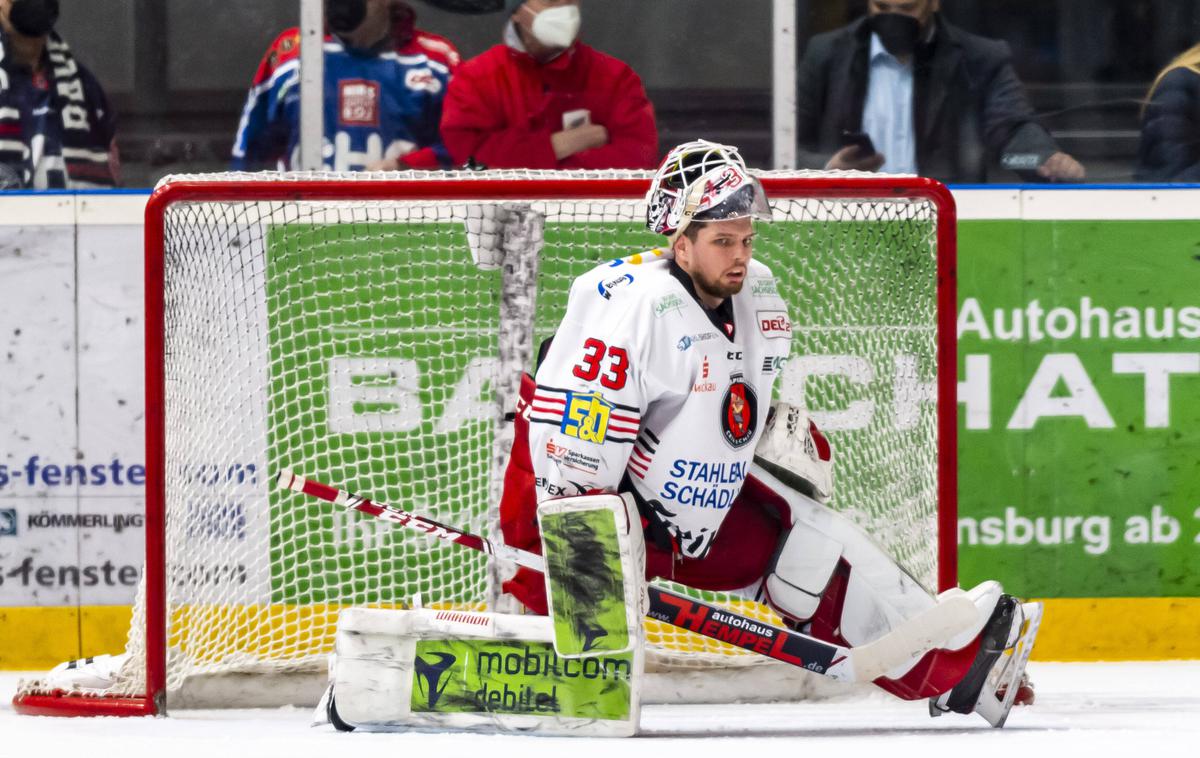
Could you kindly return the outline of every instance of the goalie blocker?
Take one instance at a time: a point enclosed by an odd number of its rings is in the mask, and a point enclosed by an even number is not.
[[[550,615],[553,620],[555,649],[562,657],[585,657],[629,651],[642,643],[642,619],[646,605],[643,579],[645,548],[636,505],[631,495],[599,494],[544,502],[539,505],[537,514],[543,554],[546,562],[545,578]]]
[[[699,589],[745,594],[766,602],[790,626],[827,641],[852,647],[870,643],[935,605],[938,600],[895,563],[868,535],[841,515],[821,504],[832,488],[830,448],[802,410],[781,402],[767,422],[751,468],[707,554],[695,560],[656,543],[647,532],[645,578],[664,578]],[[1017,604],[996,582],[986,582],[967,593],[978,610],[974,620],[938,649],[921,651],[873,682],[900,699],[930,699],[931,714],[977,712],[994,726],[1001,726],[1023,685],[1023,676],[1041,616],[1040,603]],[[531,376],[523,379],[515,422],[515,438],[501,505],[501,527],[507,544],[524,549],[538,549],[541,541],[537,525],[536,484],[528,448],[529,408],[536,387]],[[546,614],[549,609],[542,575],[522,568],[503,587],[536,614]],[[643,529],[652,524],[643,509]]]

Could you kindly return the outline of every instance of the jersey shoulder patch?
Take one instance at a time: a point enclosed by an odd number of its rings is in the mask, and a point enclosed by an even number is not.
[[[611,301],[615,298],[627,302],[656,294],[661,285],[657,284],[667,273],[667,267],[670,259],[664,250],[656,249],[613,260],[598,266],[580,277],[579,281],[583,288],[604,301]]]
[[[758,261],[752,260],[748,268],[747,279],[743,291],[757,302],[771,301],[776,302],[783,302],[779,291],[778,284],[769,267]]]

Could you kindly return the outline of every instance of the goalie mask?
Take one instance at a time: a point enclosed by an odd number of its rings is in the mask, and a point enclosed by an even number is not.
[[[670,151],[653,178],[647,196],[647,226],[653,232],[669,236],[672,242],[694,221],[717,221],[751,217],[769,221],[771,216],[767,199],[760,182],[750,175],[736,148],[702,140],[681,144]]]

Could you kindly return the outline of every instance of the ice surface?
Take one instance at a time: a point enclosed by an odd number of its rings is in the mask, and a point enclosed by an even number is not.
[[[1015,710],[1004,729],[993,730],[977,716],[928,717],[925,702],[899,702],[881,693],[851,700],[802,704],[711,706],[645,706],[642,719],[644,736],[630,740],[490,735],[391,733],[339,733],[328,726],[310,728],[311,711],[300,709],[177,712],[168,718],[118,719],[114,718],[70,719],[26,717],[13,713],[10,702],[19,674],[0,671],[0,756],[80,756],[84,758],[174,758],[202,754],[209,758],[270,757],[303,758],[430,756],[483,756],[487,758],[591,758],[677,758],[681,756],[721,756],[725,758],[846,758],[850,756],[981,758],[991,755],[1006,758],[1094,758],[1111,755],[1123,758],[1200,755],[1200,661],[1176,662],[1079,664],[1032,663],[1029,667],[1037,688],[1037,705]]]

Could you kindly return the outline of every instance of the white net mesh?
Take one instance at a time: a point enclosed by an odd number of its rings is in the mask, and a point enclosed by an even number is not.
[[[662,241],[645,230],[641,196],[620,200],[437,201],[307,200],[178,202],[165,210],[164,288],[165,356],[165,396],[168,691],[176,691],[189,676],[228,671],[284,671],[322,666],[332,644],[336,612],[350,605],[399,606],[420,596],[426,605],[493,606],[495,577],[482,555],[272,488],[271,474],[283,467],[496,539],[492,514],[508,444],[503,414],[513,407],[516,376],[530,368],[530,348],[558,326],[572,278],[600,262],[647,249]],[[834,507],[847,511],[929,587],[936,586],[936,212],[928,201],[892,197],[886,181],[854,200],[823,200],[771,192],[775,224],[761,225],[754,255],[772,267],[795,324],[793,350],[778,391],[809,406],[837,449]],[[744,665],[766,660],[657,623],[648,630],[655,660],[674,666]],[[144,606],[139,602],[130,638],[127,695],[144,693]],[[383,176],[438,181],[498,177],[492,173]],[[774,619],[764,607],[706,593],[763,619]],[[170,179],[263,181],[262,174]],[[563,177],[539,172],[505,172],[504,179]],[[320,176],[338,185],[365,177]],[[277,182],[313,176],[271,176]],[[604,178],[646,175],[606,172]]]

